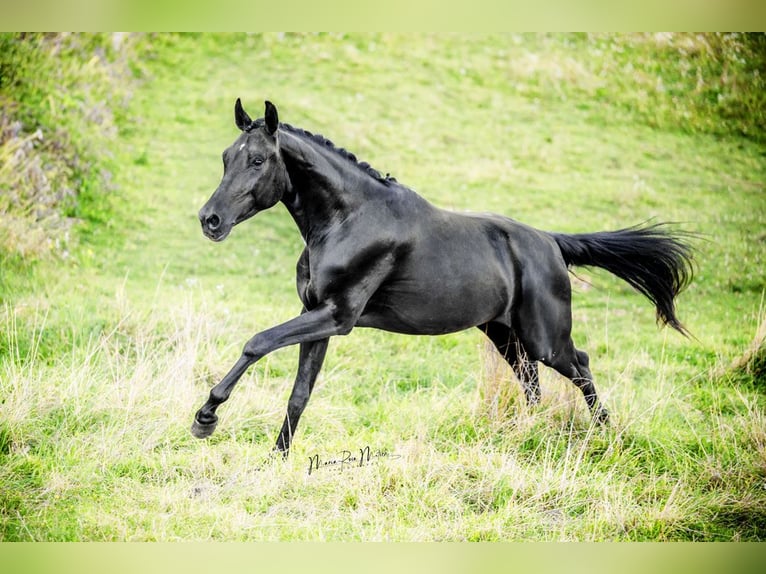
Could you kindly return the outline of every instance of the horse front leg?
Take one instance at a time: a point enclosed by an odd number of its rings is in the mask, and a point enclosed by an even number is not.
[[[352,316],[348,315],[347,320],[339,319],[337,314],[330,305],[321,305],[313,310],[305,313],[287,322],[259,333],[247,342],[240,357],[232,368],[217,385],[211,389],[208,400],[196,413],[191,429],[192,434],[198,438],[205,438],[211,435],[215,429],[218,421],[217,408],[227,400],[240,378],[253,363],[274,350],[294,344],[325,341],[334,335],[348,333],[354,325]],[[311,365],[318,363],[317,371],[322,361],[315,358]],[[296,407],[299,403],[298,399],[302,393],[300,389],[296,398]],[[299,376],[302,380],[308,382],[309,378]],[[319,354],[323,360],[324,351]],[[301,389],[306,384],[301,382]]]
[[[276,439],[275,450],[282,453],[286,457],[300,418],[308,402],[318,374],[321,369],[327,350],[329,339],[325,339],[301,344],[298,370],[292,391],[288,402],[287,411],[280,433]]]

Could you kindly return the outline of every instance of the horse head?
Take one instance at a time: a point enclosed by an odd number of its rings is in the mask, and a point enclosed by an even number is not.
[[[290,184],[285,165],[280,153],[278,141],[278,131],[279,123],[277,109],[271,102],[266,101],[264,118],[252,120],[242,106],[239,97],[235,104],[235,123],[242,133],[223,153],[224,174],[218,187],[199,212],[199,217],[204,235],[215,242],[224,240],[235,225],[274,205],[279,201]]]

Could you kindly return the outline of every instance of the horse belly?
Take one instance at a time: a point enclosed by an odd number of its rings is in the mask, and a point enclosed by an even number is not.
[[[437,335],[464,330],[490,321],[503,314],[509,305],[512,291],[507,278],[498,273],[488,273],[485,268],[483,276],[470,273],[460,280],[453,274],[434,273],[416,278],[395,280],[385,283],[369,301],[357,325],[364,327],[372,327],[405,334]]]

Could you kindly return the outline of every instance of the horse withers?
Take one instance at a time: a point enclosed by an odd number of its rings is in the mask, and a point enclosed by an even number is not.
[[[198,213],[204,235],[214,241],[224,241],[234,226],[282,201],[306,243],[297,263],[297,290],[304,309],[298,317],[254,335],[245,345],[241,355],[196,414],[191,431],[198,439],[211,435],[217,424],[216,409],[226,400],[247,368],[272,351],[289,345],[300,344],[298,371],[275,448],[286,455],[324,359],[330,337],[349,334],[355,327],[370,327],[404,334],[437,335],[478,327],[489,337],[521,382],[529,404],[539,402],[538,362],[552,368],[571,380],[580,389],[596,422],[607,423],[608,413],[597,397],[586,352],[577,349],[571,338],[572,321],[569,265],[602,267],[626,281],[654,303],[659,321],[685,333],[675,313],[674,300],[692,278],[691,247],[664,224],[642,225],[614,231],[570,235],[542,231],[500,215],[455,213],[436,207],[393,178],[381,174],[325,138],[279,122],[277,108],[267,100],[264,117],[253,121],[236,99],[234,120],[241,134],[223,153],[224,172],[220,185]]]

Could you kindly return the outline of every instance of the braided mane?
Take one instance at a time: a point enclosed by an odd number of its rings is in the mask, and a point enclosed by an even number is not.
[[[389,174],[382,176],[380,172],[373,168],[369,163],[362,161],[358,161],[356,155],[343,148],[339,148],[330,140],[319,134],[314,134],[306,130],[284,123],[280,123],[280,128],[290,133],[311,141],[320,145],[351,162],[370,176],[384,184],[389,185],[398,181]],[[245,130],[250,131],[263,127],[266,122],[262,117],[253,121]]]

